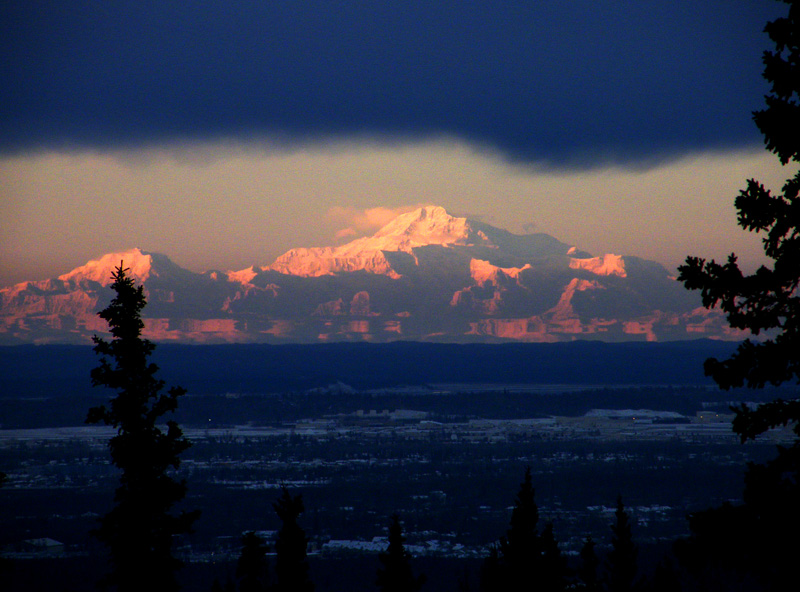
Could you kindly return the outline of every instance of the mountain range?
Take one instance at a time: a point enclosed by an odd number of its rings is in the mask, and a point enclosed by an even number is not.
[[[121,263],[145,289],[149,305],[144,309],[145,335],[153,340],[206,343],[231,342],[414,341],[475,342],[509,341],[548,342],[593,338],[607,341],[688,339],[702,337],[738,339],[743,335],[729,328],[720,313],[704,309],[697,294],[687,292],[661,264],[633,256],[608,254],[594,256],[542,233],[518,235],[479,221],[452,216],[441,207],[429,206],[398,216],[375,234],[339,246],[291,249],[266,266],[233,271],[192,272],[175,264],[165,255],[136,249],[104,255],[54,279],[25,282],[0,290],[0,344],[39,343],[84,343],[107,329],[96,313],[111,301],[111,271]]]

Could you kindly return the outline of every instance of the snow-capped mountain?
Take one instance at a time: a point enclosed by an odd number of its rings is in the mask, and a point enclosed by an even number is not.
[[[442,207],[425,207],[397,217],[372,236],[358,239],[341,246],[291,250],[279,257],[272,265],[265,267],[262,271],[272,270],[291,275],[311,277],[363,270],[372,273],[384,275],[397,279],[402,276],[393,266],[386,253],[402,253],[413,256],[414,249],[431,246],[448,246],[473,244],[488,244],[489,240],[483,232],[473,230],[466,218],[451,217]]]
[[[51,280],[24,282],[0,291],[0,343],[89,341],[91,335],[106,330],[96,313],[111,300],[110,273],[121,262],[147,291],[146,333],[151,339],[191,341],[258,341],[395,340],[482,341],[493,340],[556,341],[580,338],[665,340],[705,336],[736,337],[719,315],[702,308],[697,296],[684,290],[661,265],[635,257],[610,254],[592,256],[545,234],[516,235],[481,222],[452,216],[441,207],[427,206],[395,218],[375,234],[333,247],[291,249],[267,266],[253,266],[239,271],[195,273],[178,267],[165,256],[136,249],[108,254]]]

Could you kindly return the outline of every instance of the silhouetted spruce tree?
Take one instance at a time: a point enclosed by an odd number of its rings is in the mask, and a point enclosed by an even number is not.
[[[621,496],[618,496],[615,514],[615,523],[611,525],[612,535],[612,549],[607,559],[608,588],[609,592],[628,592],[632,590],[637,571],[637,550],[633,541],[629,516],[625,510]]]
[[[580,566],[578,570],[579,585],[579,589],[589,592],[595,592],[600,590],[597,571],[599,566],[599,561],[595,549],[595,543],[589,535],[580,551]]]
[[[532,484],[531,469],[527,467],[525,473],[524,480],[517,495],[506,535],[500,539],[501,564],[501,572],[504,580],[503,584],[507,590],[522,590],[530,587],[532,579],[537,577],[541,562],[542,546],[542,541],[537,529],[539,516],[538,507],[535,502],[535,491]]]
[[[402,533],[402,528],[398,514],[392,514],[391,523],[389,528],[388,545],[387,550],[379,555],[379,560],[383,566],[377,570],[376,585],[384,592],[416,592],[420,590],[425,580],[425,575],[414,577],[410,563],[411,555],[405,548],[404,543],[405,539]]]
[[[535,491],[533,487],[530,467],[526,467],[524,479],[517,495],[506,535],[500,538],[498,545],[491,548],[490,554],[483,562],[480,581],[482,591],[498,590],[507,591],[527,590],[558,591],[565,589],[567,582],[567,567],[554,535],[552,523],[547,524],[541,534],[537,530],[539,518],[538,506],[535,501]]]
[[[724,265],[690,256],[679,270],[679,278],[688,289],[700,290],[706,308],[720,307],[733,327],[750,330],[755,336],[767,331],[769,338],[760,343],[747,339],[728,360],[708,359],[704,370],[724,389],[746,385],[756,388],[800,379],[800,188],[800,168],[775,194],[752,178],[735,200],[739,225],[748,231],[763,233],[764,252],[773,262],[771,269],[763,265],[753,275],[743,275],[732,253]],[[796,437],[793,446],[779,448],[777,458],[763,465],[750,465],[746,476],[743,506],[726,505],[690,516],[691,539],[675,547],[683,563],[698,572],[703,570],[702,557],[708,570],[727,569],[733,581],[754,573],[764,586],[786,589],[797,587],[797,578],[790,567],[800,553],[798,537],[784,535],[800,531],[800,401],[778,399],[752,409],[744,404],[735,409],[733,428],[744,443],[777,426],[792,425]],[[772,87],[766,98],[766,108],[752,114],[768,148],[786,166],[797,167],[800,162],[800,0],[782,0],[790,6],[786,16],[767,23],[765,30],[776,49],[763,53],[764,77]],[[793,578],[786,588],[785,578]]]
[[[728,584],[732,587],[748,581],[748,588],[762,590],[787,590],[796,588],[798,580],[796,565],[800,544],[794,534],[800,527],[800,513],[796,463],[797,455],[783,452],[777,458],[764,465],[751,464],[745,478],[744,503],[739,505],[726,503],[719,507],[691,514],[689,518],[690,538],[676,542],[675,552],[682,565],[687,568],[697,581],[698,589],[713,585],[722,589]]]
[[[9,574],[12,570],[12,561],[4,557],[0,556],[0,589],[4,589],[4,582],[10,578]],[[6,473],[0,471],[0,490],[4,487],[8,479]]]
[[[508,529],[505,536],[500,537],[499,544],[490,548],[490,554],[483,562],[480,575],[480,586],[482,591],[499,590],[528,590],[535,579],[541,577],[540,570],[543,550],[542,541],[537,529],[539,517],[531,475],[530,467],[526,467],[524,479],[517,494]]]
[[[729,360],[708,359],[704,370],[724,389],[746,385],[756,387],[800,379],[800,295],[797,290],[800,276],[800,169],[783,185],[782,194],[773,194],[756,180],[750,179],[735,201],[739,225],[747,230],[765,234],[763,241],[765,254],[774,261],[772,268],[762,266],[752,275],[744,275],[738,266],[736,256],[731,253],[725,265],[695,257],[688,257],[685,264],[679,268],[679,278],[688,290],[700,290],[706,308],[718,306],[726,315],[731,326],[748,330],[757,335],[764,331],[778,332],[776,336],[761,343],[746,340]],[[764,52],[764,76],[771,84],[771,92],[766,98],[767,108],[753,114],[753,119],[764,136],[766,147],[777,155],[783,165],[800,163],[800,1],[784,0],[790,6],[788,16],[768,23],[765,28],[776,49]],[[777,403],[753,413],[741,410],[736,427],[743,438],[754,436],[772,426],[800,420],[800,404]]]
[[[275,572],[277,581],[274,590],[278,592],[313,592],[314,586],[309,577],[309,567],[307,557],[307,548],[308,540],[303,530],[298,523],[299,516],[304,512],[304,508],[301,495],[291,496],[287,488],[283,486],[281,497],[272,505],[282,523],[275,545],[276,555]]]
[[[547,522],[541,534],[542,550],[541,572],[538,580],[541,584],[540,589],[549,592],[559,592],[565,590],[567,585],[567,577],[568,571],[565,559],[562,554],[557,541],[554,535],[552,522]]]
[[[492,545],[489,551],[489,555],[484,560],[481,566],[479,577],[480,592],[494,592],[498,590],[502,590],[503,582],[499,553],[497,545]]]
[[[239,592],[265,592],[268,588],[268,576],[267,547],[264,540],[253,532],[249,531],[242,536],[242,548],[236,569],[236,576],[239,581]]]
[[[169,471],[179,468],[179,455],[191,445],[176,422],[166,421],[166,432],[158,425],[164,415],[173,412],[184,389],[175,386],[163,395],[164,382],[155,377],[158,367],[148,360],[155,346],[141,336],[143,325],[140,314],[146,303],[142,287],[136,286],[121,263],[112,274],[114,297],[108,307],[97,314],[108,323],[112,338],[110,342],[95,336],[95,351],[100,357],[100,365],[91,371],[92,385],[107,387],[118,392],[109,404],[89,409],[86,423],[103,423],[117,428],[116,434],[109,442],[112,463],[122,471],[113,509],[103,517],[95,534],[109,548],[112,570],[105,582],[122,591],[157,589],[166,591],[178,589],[174,576],[181,563],[172,554],[173,536],[189,532],[198,512],[172,514],[173,506],[185,497],[186,482],[174,480]]]

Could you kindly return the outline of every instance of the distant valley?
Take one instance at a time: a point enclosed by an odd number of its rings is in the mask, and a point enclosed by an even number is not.
[[[159,375],[169,384],[183,385],[191,395],[262,394],[294,392],[363,392],[413,388],[419,392],[434,391],[442,385],[461,390],[473,390],[476,385],[489,390],[502,390],[510,385],[524,385],[589,387],[692,386],[713,387],[713,382],[703,374],[703,361],[709,357],[726,358],[736,349],[736,343],[708,340],[661,343],[608,343],[589,341],[549,344],[450,344],[399,342],[381,344],[351,343],[269,345],[265,344],[227,344],[200,346],[185,344],[159,344],[152,359],[160,368]],[[0,399],[23,398],[57,399],[75,395],[108,396],[103,389],[92,389],[89,374],[99,361],[90,346],[61,345],[0,347]]]

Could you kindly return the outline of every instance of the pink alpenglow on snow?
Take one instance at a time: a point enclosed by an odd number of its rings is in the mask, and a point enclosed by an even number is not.
[[[67,282],[78,282],[86,280],[97,282],[104,286],[110,285],[113,281],[111,277],[112,273],[121,263],[129,270],[128,275],[134,278],[139,283],[145,282],[150,276],[152,264],[152,255],[143,253],[138,247],[126,251],[106,254],[99,259],[90,261],[84,265],[74,269],[68,273],[61,275],[58,279]]]
[[[430,246],[466,245],[473,239],[487,241],[486,237],[472,230],[467,219],[450,216],[443,207],[427,206],[405,214],[399,215],[372,236],[360,238],[338,247],[300,248],[293,249],[278,257],[275,262],[262,269],[304,277],[314,277],[359,271],[385,275],[397,279],[401,276],[392,266],[383,253],[390,252],[412,253],[415,248]]]
[[[427,206],[397,216],[372,235],[356,239],[344,245],[290,249],[271,264],[236,271],[197,273],[181,268],[164,255],[135,249],[110,253],[49,281],[25,282],[0,290],[0,344],[59,342],[89,343],[93,334],[106,329],[96,315],[106,301],[111,272],[122,261],[148,294],[145,335],[150,339],[192,342],[281,342],[428,340],[458,342],[489,341],[556,341],[577,339],[628,340],[666,340],[698,337],[741,338],[741,334],[732,332],[718,312],[696,313],[702,308],[698,295],[686,291],[660,264],[640,259],[632,266],[623,255],[605,254],[596,257],[542,233],[518,235],[477,220],[452,216],[442,207]]]
[[[515,267],[503,268],[493,265],[487,261],[476,259],[471,259],[470,264],[470,273],[473,280],[477,283],[481,285],[488,283],[492,284],[496,284],[500,275],[510,278],[518,279],[520,273],[527,270],[532,269],[530,264],[525,264],[522,268]]]
[[[579,258],[571,258],[569,266],[573,269],[582,269],[597,275],[602,275],[606,276],[615,275],[621,277],[626,277],[625,262],[622,256],[611,254],[606,254],[601,257],[596,257],[583,259]]]

